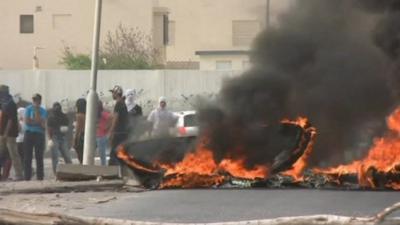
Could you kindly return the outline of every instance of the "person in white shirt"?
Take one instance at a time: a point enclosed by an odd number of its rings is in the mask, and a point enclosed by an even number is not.
[[[175,115],[167,109],[167,102],[165,97],[160,97],[159,100],[159,107],[153,110],[149,115],[147,119],[148,121],[152,123],[152,130],[151,135],[156,138],[169,136],[169,129],[174,126],[178,119],[176,115]]]
[[[18,115],[19,131],[18,135],[16,139],[17,146],[21,159],[22,163],[24,160],[24,152],[23,147],[25,130],[24,121],[25,109],[24,107],[20,107],[17,111]]]

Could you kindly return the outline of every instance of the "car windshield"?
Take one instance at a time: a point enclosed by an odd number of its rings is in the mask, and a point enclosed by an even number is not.
[[[184,118],[184,127],[191,127],[198,126],[198,123],[196,114],[192,114],[188,115],[185,115]]]

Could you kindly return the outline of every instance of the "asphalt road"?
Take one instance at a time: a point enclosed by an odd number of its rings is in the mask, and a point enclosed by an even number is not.
[[[73,212],[80,215],[126,219],[155,222],[194,222],[199,223],[212,222],[236,221],[266,219],[287,216],[294,216],[318,214],[331,214],[349,216],[369,216],[392,204],[400,201],[400,192],[342,191],[293,189],[279,190],[251,189],[245,190],[211,190],[174,190],[152,191],[133,194],[102,205],[87,208]]]

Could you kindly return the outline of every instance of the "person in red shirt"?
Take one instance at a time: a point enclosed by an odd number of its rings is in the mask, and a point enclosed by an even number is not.
[[[96,138],[97,148],[99,152],[102,167],[106,165],[106,155],[108,144],[108,138],[107,136],[110,125],[110,113],[104,110],[103,106],[103,102],[99,101],[98,106],[98,121],[97,125]]]

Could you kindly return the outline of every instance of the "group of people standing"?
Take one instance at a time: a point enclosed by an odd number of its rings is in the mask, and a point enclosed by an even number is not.
[[[15,180],[30,180],[32,175],[32,164],[33,150],[35,150],[36,166],[37,170],[36,172],[38,180],[43,180],[44,176],[43,153],[45,142],[45,130],[46,126],[47,112],[41,105],[42,96],[38,94],[33,95],[31,105],[24,109],[23,108],[17,109],[17,106],[12,97],[8,86],[4,85],[0,85],[0,103],[1,107],[0,122],[0,163],[2,171],[1,177],[4,179],[8,178],[11,166],[14,168],[15,176]]]
[[[64,113],[60,103],[55,102],[49,112],[41,106],[42,97],[39,93],[32,96],[32,104],[24,108],[18,108],[12,97],[8,86],[0,84],[0,173],[2,179],[7,179],[12,165],[15,173],[14,180],[30,180],[32,176],[32,160],[34,152],[36,163],[36,175],[38,180],[44,180],[44,151],[47,146],[51,154],[53,172],[55,173],[61,156],[66,164],[72,163],[68,138],[71,130],[70,118]],[[141,122],[146,121],[151,124],[151,134],[155,137],[160,137],[167,134],[168,130],[176,121],[174,114],[166,109],[166,101],[165,97],[160,97],[158,107],[150,113],[144,121],[142,109],[135,101],[135,94],[134,90],[128,90],[124,93],[122,88],[118,85],[110,90],[115,104],[112,113],[105,110],[100,100],[98,104],[96,142],[99,153],[101,165],[107,165],[107,149],[110,149],[108,165],[118,165],[119,161],[117,157],[117,147],[128,139],[129,135],[135,133],[136,125]],[[75,128],[72,140],[72,147],[76,152],[79,163],[83,163],[83,151],[85,130],[86,108],[86,100],[82,98],[76,101]],[[46,147],[46,134],[48,138]]]

